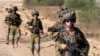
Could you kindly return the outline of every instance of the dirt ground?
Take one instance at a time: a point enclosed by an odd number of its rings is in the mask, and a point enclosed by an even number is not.
[[[0,32],[1,30],[0,35],[0,56],[32,56],[32,54],[30,50],[30,33],[25,29],[25,25],[26,23],[29,19],[30,17],[31,19],[31,14],[29,14],[33,11],[32,10],[24,8],[23,8],[22,4],[0,4],[0,19],[1,17],[0,24]],[[15,6],[13,5],[17,5],[19,9],[18,13],[20,14],[23,21],[22,26],[21,24],[22,36],[20,40],[19,47],[18,48],[16,47],[17,48],[12,48],[11,42],[9,45],[4,44],[6,43],[6,36],[7,26],[4,22],[5,17],[7,14],[5,10],[5,8],[9,8],[11,6]],[[45,17],[46,14],[44,16],[41,12],[40,15],[41,13],[40,17],[43,23],[44,28],[45,30],[44,29],[45,34],[43,35],[46,37],[41,37],[41,48],[40,55],[43,56],[55,56],[54,47],[54,42],[48,37],[47,28],[47,27],[52,25],[56,22],[55,21],[51,21],[49,17],[51,16],[49,15],[48,15]],[[99,41],[93,40],[95,39],[87,38],[88,42],[89,40],[90,47],[89,56],[100,56],[100,45]],[[28,33],[29,34],[25,35],[26,31]],[[46,12],[47,12],[46,10],[45,14]],[[26,10],[23,10],[24,9]]]

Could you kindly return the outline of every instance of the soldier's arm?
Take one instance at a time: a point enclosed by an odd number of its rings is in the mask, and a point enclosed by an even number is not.
[[[50,38],[54,40],[56,39],[57,35],[59,32],[50,32]],[[57,21],[52,27],[53,28],[57,29],[58,27]]]
[[[82,44],[84,45],[83,48],[86,52],[87,56],[89,51],[90,46],[87,40],[86,39],[86,38],[82,32],[79,32],[82,34],[80,36],[82,40]]]
[[[18,13],[19,25],[23,24],[22,23],[22,20],[19,14]]]
[[[30,30],[31,26],[32,28],[32,23],[31,25],[32,21],[31,20],[27,22],[25,28],[29,30]]]
[[[19,15],[20,21],[20,25],[22,22],[22,20],[20,16]]]
[[[6,15],[6,16],[4,21],[9,21],[9,15]]]
[[[41,19],[39,24],[40,28],[40,32],[43,33],[43,27]]]
[[[8,26],[11,22],[10,17],[8,16],[6,16],[4,21]]]

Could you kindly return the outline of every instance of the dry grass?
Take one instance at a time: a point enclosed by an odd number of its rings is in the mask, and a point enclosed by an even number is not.
[[[44,19],[57,20],[58,18],[57,13],[57,9],[60,7],[54,6],[34,6],[32,7],[28,6],[24,6],[28,9],[33,10],[38,10],[40,12],[40,16],[44,17]]]
[[[100,26],[96,24],[76,24],[76,26],[80,28],[85,35],[86,37],[96,39],[96,40],[100,40]]]

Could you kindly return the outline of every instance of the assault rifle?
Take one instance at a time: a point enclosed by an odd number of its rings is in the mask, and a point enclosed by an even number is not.
[[[76,51],[80,53],[83,53],[84,51],[78,48],[79,44],[73,44],[69,41],[66,41],[65,39],[58,37],[58,39],[57,37],[55,41],[57,41],[61,43],[66,44],[68,47],[69,54],[67,53],[66,52],[66,50],[64,50],[65,52],[65,54],[62,55],[67,56],[65,55],[68,54],[68,56],[72,56],[73,52]]]
[[[59,32],[63,31],[63,27],[56,28],[50,27],[48,27],[48,32]]]
[[[39,33],[39,29],[38,24],[33,24],[32,25],[33,21],[29,22],[27,22],[28,27],[29,26],[31,26],[33,27],[28,29],[30,29],[30,32],[38,34]]]

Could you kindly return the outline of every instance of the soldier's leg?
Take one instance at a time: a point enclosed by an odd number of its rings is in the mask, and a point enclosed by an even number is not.
[[[14,44],[15,39],[14,38],[14,34],[12,33],[11,32],[9,36],[12,40],[13,49],[15,47]]]
[[[34,56],[35,56],[34,53],[34,43],[35,42],[31,43],[31,51],[33,55]]]
[[[7,37],[7,43],[5,44],[9,44],[9,39],[10,31],[10,27],[8,28]]]
[[[34,49],[35,56],[40,56],[39,52],[40,54],[40,38],[38,34],[35,39],[35,45],[34,43],[35,51]]]
[[[13,34],[12,39],[12,43],[14,49],[15,47],[15,34]]]
[[[15,39],[16,27],[15,26],[11,26],[10,35],[11,33],[12,43],[14,49],[15,47]]]
[[[34,54],[34,50],[35,38],[34,40],[35,37],[32,33],[31,38],[31,51],[33,55],[34,56],[35,56]]]
[[[18,43],[20,39],[21,35],[21,31],[19,27],[16,34],[17,39],[16,42],[17,47],[18,47]]]

